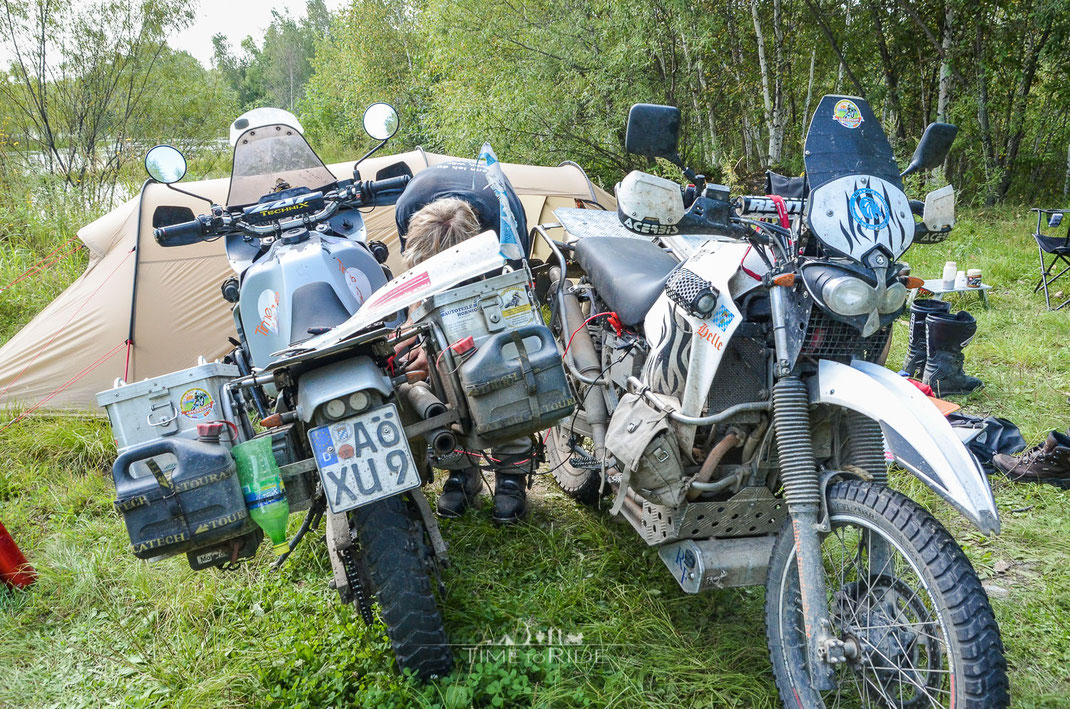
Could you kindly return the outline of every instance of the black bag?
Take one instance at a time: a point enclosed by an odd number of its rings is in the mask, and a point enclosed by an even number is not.
[[[981,430],[966,445],[988,474],[996,471],[991,459],[997,453],[1012,455],[1019,453],[1028,446],[1016,425],[1006,419],[994,417],[982,418],[959,412],[953,412],[946,417],[954,428],[968,428]]]

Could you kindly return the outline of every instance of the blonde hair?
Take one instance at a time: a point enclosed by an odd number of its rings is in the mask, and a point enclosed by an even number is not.
[[[405,242],[405,258],[410,267],[428,259],[443,250],[454,247],[467,239],[479,234],[481,230],[477,216],[470,204],[462,200],[454,198],[442,198],[427,204],[412,216]]]

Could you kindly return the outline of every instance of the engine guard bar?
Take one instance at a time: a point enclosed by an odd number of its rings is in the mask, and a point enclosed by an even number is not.
[[[702,426],[720,423],[741,413],[757,411],[765,411],[771,409],[771,401],[749,402],[740,403],[716,413],[701,417],[694,417],[683,414],[661,400],[644,384],[634,376],[629,376],[627,380],[628,392],[640,395],[657,410],[665,414],[672,420],[686,425],[697,426]]]

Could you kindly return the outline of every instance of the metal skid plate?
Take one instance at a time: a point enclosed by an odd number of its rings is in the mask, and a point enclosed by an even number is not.
[[[686,502],[679,507],[668,507],[644,502],[640,530],[646,542],[651,545],[671,542],[681,539],[730,538],[777,534],[787,516],[787,507],[783,500],[776,497],[765,487],[747,487],[728,500],[717,502]]]

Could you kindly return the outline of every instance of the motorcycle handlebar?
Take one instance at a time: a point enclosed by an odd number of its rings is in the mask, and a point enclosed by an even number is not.
[[[368,195],[373,196],[386,192],[403,191],[411,179],[410,175],[402,175],[397,177],[374,181],[370,181],[363,183]]]
[[[738,200],[738,205],[741,215],[746,216],[758,215],[763,216],[776,216],[778,212],[774,200],[767,196],[740,196]],[[807,200],[799,198],[782,198],[788,215],[802,215]]]
[[[206,232],[204,223],[197,218],[191,221],[155,228],[152,233],[158,244],[165,247],[190,245],[201,241]]]

